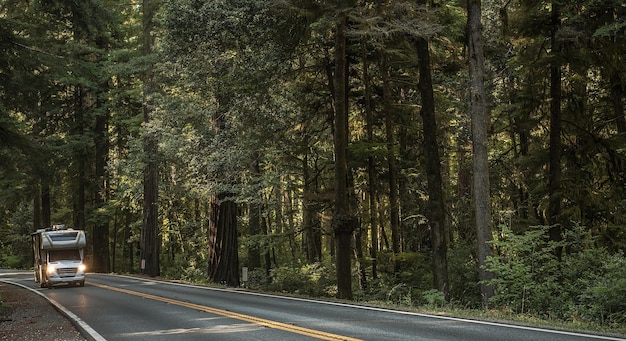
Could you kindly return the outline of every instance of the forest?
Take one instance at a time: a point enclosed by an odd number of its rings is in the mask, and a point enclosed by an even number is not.
[[[619,0],[5,0],[0,5],[0,268],[32,268],[30,234],[39,228],[60,224],[87,232],[89,271],[134,274],[292,294],[409,306],[457,306],[618,328],[626,326],[626,192],[626,4]]]

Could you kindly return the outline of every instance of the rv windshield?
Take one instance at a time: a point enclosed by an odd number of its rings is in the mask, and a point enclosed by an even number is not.
[[[49,260],[50,262],[54,262],[62,260],[74,260],[79,261],[81,260],[79,250],[75,249],[70,249],[66,250],[50,250],[49,253]]]

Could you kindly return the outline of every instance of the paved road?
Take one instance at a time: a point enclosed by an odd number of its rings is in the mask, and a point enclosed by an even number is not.
[[[0,272],[0,280],[9,281],[23,285],[38,291],[59,304],[91,329],[98,340],[119,341],[132,340],[302,340],[348,340],[431,341],[436,340],[493,341],[561,341],[626,340],[618,338],[597,336],[460,319],[440,317],[344,304],[257,294],[240,290],[208,288],[114,275],[89,274],[85,287],[57,287],[53,289],[41,289],[32,280],[30,272]]]

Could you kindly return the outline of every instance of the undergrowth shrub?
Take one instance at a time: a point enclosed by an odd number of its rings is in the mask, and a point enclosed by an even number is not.
[[[626,322],[626,259],[622,253],[612,254],[602,248],[596,248],[593,239],[584,226],[576,226],[565,232],[563,241],[557,243],[550,240],[548,226],[540,226],[532,229],[523,234],[509,234],[504,238],[493,243],[498,253],[487,259],[486,269],[495,274],[495,278],[488,283],[495,287],[495,293],[490,302],[500,308],[523,314],[528,314],[565,320],[571,320],[579,318],[604,325],[622,323]],[[562,253],[561,261],[556,257],[556,249],[561,247]]]
[[[591,280],[585,280],[589,285],[582,288],[581,292],[578,297],[579,301],[577,307],[577,311],[584,317],[590,320],[598,322],[604,325],[622,325],[626,324],[626,259],[622,253],[605,256],[601,265],[595,270],[596,276]]]
[[[431,308],[436,308],[443,307],[446,303],[445,294],[442,292],[436,289],[429,289],[431,290],[424,291],[422,294],[422,298],[426,303],[427,306]]]
[[[248,286],[253,289],[277,292],[298,294],[316,297],[333,297],[336,291],[334,268],[331,264],[315,263],[306,265],[291,265],[283,266],[271,269],[269,277],[265,274],[265,270],[256,269],[249,272],[249,279]]]
[[[467,308],[479,308],[482,304],[480,294],[476,249],[474,244],[462,244],[460,243],[453,248],[448,250],[448,271],[449,287],[448,292],[450,303]]]

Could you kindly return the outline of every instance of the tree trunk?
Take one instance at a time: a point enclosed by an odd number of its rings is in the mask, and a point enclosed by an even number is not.
[[[269,230],[269,228],[266,217],[263,216],[261,219],[261,228],[263,232],[266,236],[266,240],[268,240],[264,245],[265,249],[263,253],[264,262],[266,278],[271,282],[271,271],[272,267],[271,254],[271,249],[269,241],[267,238],[271,233]]]
[[[76,139],[81,140],[75,152],[75,167],[74,179],[75,183],[73,201],[73,228],[84,230],[86,228],[85,219],[85,204],[86,172],[87,154],[82,140],[85,138],[84,130],[85,124],[85,118],[84,117],[86,108],[83,106],[83,102],[86,96],[82,90],[79,84],[78,88],[75,92],[76,107],[75,108],[75,128],[74,134]]]
[[[399,224],[399,214],[398,193],[396,163],[396,158],[394,150],[395,143],[394,140],[394,126],[392,108],[391,89],[391,85],[389,79],[389,69],[387,63],[387,56],[384,54],[382,64],[383,92],[383,103],[385,114],[385,130],[387,142],[387,158],[389,177],[388,175],[389,191],[389,206],[390,223],[392,246],[394,274],[400,272],[397,256],[400,251]]]
[[[41,224],[42,221],[41,216],[42,218],[41,209],[41,196],[40,177],[34,181],[33,196],[33,227],[32,231],[35,231],[43,226]]]
[[[303,242],[308,264],[310,264],[321,261],[322,256],[321,245],[321,240],[322,236],[321,231],[321,223],[318,217],[317,205],[314,201],[310,199],[314,194],[317,188],[315,177],[311,175],[311,168],[309,164],[308,155],[305,155],[303,162],[303,176],[304,180],[302,206],[303,204]]]
[[[51,206],[50,189],[50,185],[49,181],[46,176],[45,178],[42,178],[41,187],[41,227],[51,227]]]
[[[113,220],[112,227],[113,235],[111,243],[111,248],[113,251],[110,258],[110,271],[116,274],[117,270],[117,256],[116,258],[117,253],[116,251],[118,247],[118,232],[119,226],[118,222],[119,214],[119,210],[116,209],[113,216]]]
[[[158,143],[155,137],[149,132],[145,132],[144,139],[144,154],[145,159],[144,180],[143,219],[142,225],[141,244],[141,254],[142,268],[143,272],[149,276],[155,277],[160,275],[160,266],[159,262],[161,238],[159,229],[158,218]],[[152,35],[153,21],[157,10],[158,4],[157,0],[143,0],[143,54],[146,56],[152,53],[152,47],[154,43],[154,39]],[[148,67],[144,75],[143,104],[144,123],[149,123],[151,119],[152,109],[149,96],[156,91],[152,71],[152,67]]]
[[[552,27],[551,38],[553,61],[550,67],[550,143],[549,152],[550,156],[549,167],[549,195],[548,220],[550,227],[549,234],[552,241],[557,242],[561,241],[561,227],[560,223],[561,201],[561,167],[560,163],[561,157],[561,140],[560,136],[561,132],[561,70],[556,58],[560,50],[560,45],[557,39],[557,35],[560,24],[560,10],[557,1],[552,1]],[[560,260],[561,256],[561,248],[556,249],[556,255]]]
[[[422,107],[420,113],[423,122],[424,138],[423,142],[424,152],[424,162],[427,174],[428,200],[426,216],[430,227],[433,258],[433,279],[435,288],[447,295],[448,287],[447,260],[446,228],[445,219],[445,206],[442,187],[441,162],[438,149],[437,128],[435,113],[435,107],[430,64],[429,43],[425,38],[418,38],[416,43],[419,72],[419,80],[418,87],[422,101]]]
[[[346,47],[347,13],[343,11],[338,14],[336,26],[335,65],[335,136],[334,141],[335,163],[335,207],[333,219],[333,229],[336,240],[336,266],[338,293],[337,298],[352,299],[351,257],[352,251],[351,241],[356,219],[350,212],[347,184],[348,178],[347,174],[348,116],[347,68]]]
[[[222,193],[217,196],[213,196],[210,205],[209,238],[208,263],[208,278],[211,282],[224,284],[234,288],[240,285],[239,269],[238,246],[237,221],[237,206],[235,202],[229,198],[230,193]]]
[[[367,196],[369,204],[369,222],[371,243],[370,252],[370,256],[372,264],[372,279],[378,279],[377,266],[378,242],[377,209],[376,204],[376,173],[374,163],[374,158],[370,155],[368,158],[368,192]],[[374,143],[373,131],[374,125],[373,111],[371,100],[371,90],[370,88],[371,78],[369,74],[369,63],[367,59],[367,45],[363,42],[363,74],[366,120],[366,130],[368,143]]]
[[[492,279],[493,275],[484,269],[487,257],[491,255],[491,248],[489,244],[492,239],[490,203],[490,190],[488,156],[488,137],[489,117],[486,107],[486,95],[483,76],[484,72],[484,58],[482,37],[481,0],[468,0],[468,23],[470,98],[470,109],[472,121],[473,163],[473,196],[475,208],[475,220],[477,233],[480,288],[483,307],[487,309],[489,298],[494,295],[493,287],[484,282]]]
[[[620,81],[620,77],[616,74],[612,74],[608,77],[610,78],[611,100],[613,110],[616,123],[617,131],[620,133],[626,133],[626,119],[623,100],[624,96],[624,87]]]
[[[261,210],[260,197],[259,199],[252,202],[249,207],[249,237],[257,237],[261,231]],[[248,243],[248,266],[250,270],[260,268],[261,266],[261,262],[260,243]],[[259,155],[257,151],[254,154],[253,166],[252,170],[256,177],[260,177],[261,173],[259,165]]]
[[[108,114],[105,109],[101,109],[106,113],[97,116],[94,132],[95,146],[95,178],[97,181],[94,196],[94,200],[96,208],[94,211],[96,217],[93,232],[93,255],[92,270],[95,272],[101,272],[108,273],[110,269],[109,232],[109,220],[108,215],[102,215],[97,213],[105,206],[109,195],[108,182],[106,176],[106,168],[109,150],[109,143],[107,131],[108,127]]]

